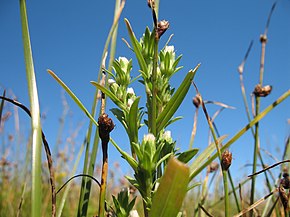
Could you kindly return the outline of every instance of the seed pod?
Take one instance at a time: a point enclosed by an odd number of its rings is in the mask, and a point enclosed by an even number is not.
[[[165,20],[161,20],[163,21],[159,21],[157,25],[157,31],[158,37],[160,40],[160,38],[165,32],[169,27],[169,22]]]
[[[282,188],[289,189],[290,187],[290,181],[289,174],[287,173],[283,173],[283,177],[280,182],[280,184],[284,187]]]
[[[200,104],[201,104],[201,100],[199,95],[198,94],[192,99],[194,100],[192,100],[195,107],[198,108],[199,108]]]
[[[111,118],[110,119],[106,113],[104,113],[98,118],[99,130],[99,135],[102,141],[104,142],[108,142],[110,135],[109,137],[110,132],[114,129],[114,124]]]
[[[155,1],[153,0],[147,0],[147,4],[150,9],[152,4],[153,10],[155,7]]]
[[[271,92],[272,91],[272,87],[271,85],[267,85],[263,87],[262,88],[260,84],[259,84],[257,85],[256,85],[254,90],[253,93],[257,98],[257,96],[261,97],[265,97],[268,96]]]
[[[227,171],[231,164],[232,160],[232,153],[227,150],[223,152],[222,155],[222,160],[221,162],[222,170]]]
[[[209,165],[208,170],[209,173],[215,172],[219,167],[219,164],[217,162],[213,162]]]

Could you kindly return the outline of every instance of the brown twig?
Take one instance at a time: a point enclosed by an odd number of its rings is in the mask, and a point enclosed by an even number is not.
[[[285,163],[290,162],[289,158],[288,160],[284,160],[276,163],[263,169],[263,170],[257,172],[250,175],[248,175],[248,177],[252,177],[266,171],[279,165]]]

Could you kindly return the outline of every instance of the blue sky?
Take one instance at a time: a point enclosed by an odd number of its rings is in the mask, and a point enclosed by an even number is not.
[[[245,67],[244,76],[248,97],[258,82],[259,74],[260,50],[259,37],[264,31],[268,15],[274,1],[262,0],[215,1],[211,0],[195,1],[185,1],[161,0],[160,7],[160,19],[170,20],[170,28],[163,36],[164,40],[168,38],[170,34],[175,34],[170,45],[174,45],[178,55],[184,54],[180,64],[185,67],[172,79],[172,85],[178,87],[188,70],[201,63],[195,81],[204,99],[219,101],[237,108],[223,111],[216,121],[220,134],[232,136],[248,122],[244,110],[237,69],[243,58],[251,40],[255,41]],[[43,128],[50,144],[54,145],[57,135],[57,128],[62,111],[61,98],[61,87],[47,74],[46,70],[51,69],[72,89],[89,110],[91,107],[95,88],[90,84],[90,80],[96,80],[100,62],[102,50],[113,19],[114,1],[52,1],[27,1],[27,8],[31,40],[40,101],[42,111],[46,113],[46,118],[43,123]],[[29,105],[21,34],[19,1],[1,0],[0,5],[0,90],[6,89],[12,91],[23,104]],[[280,0],[273,14],[268,34],[268,41],[266,49],[264,84],[273,85],[273,92],[267,97],[262,99],[262,110],[290,88],[290,0]],[[288,99],[261,121],[261,146],[280,159],[285,139],[289,132],[289,125],[287,121],[290,117],[290,100]],[[128,0],[121,16],[121,21],[119,26],[116,56],[125,56],[129,58],[134,58],[133,54],[122,41],[122,37],[129,40],[123,19],[128,18],[137,37],[140,38],[146,26],[152,27],[151,12],[144,1],[132,1]],[[185,117],[171,127],[173,138],[177,140],[177,146],[183,150],[187,149],[192,128],[193,116],[195,109],[191,100],[195,95],[195,91],[192,87],[177,114]],[[243,165],[252,161],[253,141],[249,132],[229,149],[233,152],[234,161],[232,167],[234,171],[239,171]],[[74,123],[65,125],[65,133],[71,133],[80,121],[84,126],[76,140],[78,148],[83,139],[88,120],[67,96],[71,112],[71,121]],[[208,137],[208,129],[203,113],[199,112],[198,128],[194,146],[202,149],[206,148]],[[112,136],[124,149],[128,150],[127,138],[120,123],[116,121],[116,130],[112,131]],[[112,160],[124,162],[112,146],[110,150]],[[136,93],[144,98],[143,89],[139,85],[134,85]],[[217,110],[218,106],[209,105],[208,109],[211,115]],[[133,69],[133,76],[138,75],[138,65],[134,64]],[[28,124],[26,116],[21,116],[22,122]],[[270,164],[274,161],[266,156],[266,162]],[[24,124],[21,129],[30,129]]]

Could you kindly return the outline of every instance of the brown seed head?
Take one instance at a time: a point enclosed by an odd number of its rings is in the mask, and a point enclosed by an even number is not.
[[[200,104],[201,104],[201,100],[199,95],[198,94],[192,99],[194,100],[192,100],[195,107],[198,108],[199,108]]]
[[[290,181],[289,174],[287,173],[283,173],[283,177],[280,182],[280,184],[284,187],[282,188],[289,189],[290,187]]]
[[[155,7],[155,1],[153,0],[147,0],[147,4],[150,9],[152,4],[153,10]]]
[[[264,33],[263,35],[260,35],[260,42],[262,43],[266,43],[267,41],[267,37]]]
[[[222,170],[223,170],[227,171],[231,164],[232,160],[232,153],[227,150],[223,152],[222,155],[222,163],[221,161]]]
[[[213,162],[209,165],[208,170],[208,172],[211,173],[217,171],[219,167],[219,164],[217,162]]]
[[[271,85],[267,85],[263,87],[262,88],[260,84],[259,84],[257,85],[256,85],[254,90],[253,93],[255,96],[264,97],[268,96],[271,92],[272,91],[272,87]]]
[[[98,120],[99,128],[99,134],[101,139],[104,140],[109,140],[109,136],[110,132],[114,129],[114,124],[111,118],[110,119],[106,113],[104,113],[100,116],[99,116]]]
[[[158,38],[160,38],[165,32],[169,27],[169,22],[165,20],[161,20],[163,21],[159,21],[157,25],[157,30]]]

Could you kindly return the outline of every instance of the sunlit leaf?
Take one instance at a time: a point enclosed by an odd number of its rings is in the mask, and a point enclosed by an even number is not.
[[[107,96],[120,108],[125,111],[127,110],[126,106],[122,103],[122,101],[117,98],[112,92],[103,86],[98,83],[99,82],[91,81],[91,83],[95,86]]]
[[[198,64],[197,66],[194,70],[190,70],[177,90],[169,101],[164,109],[158,117],[156,122],[157,124],[157,132],[161,131],[168,123],[181,104],[186,95],[188,91],[192,81],[199,66]]]
[[[126,19],[125,18],[125,23],[127,27],[128,32],[130,37],[131,42],[133,46],[134,51],[136,55],[136,57],[138,61],[141,71],[147,75],[148,73],[147,65],[142,54],[142,49],[137,39],[136,38],[131,26],[128,20]]]
[[[176,217],[182,205],[185,196],[187,191],[187,187],[189,182],[189,168],[184,164],[172,157],[169,161],[163,177],[161,178],[159,187],[158,187],[157,191],[153,197],[152,205],[150,213],[149,212],[149,217]]]
[[[182,162],[184,163],[188,163],[197,153],[199,149],[191,149],[189,150],[188,150],[184,152],[183,152],[179,155],[177,159]]]

